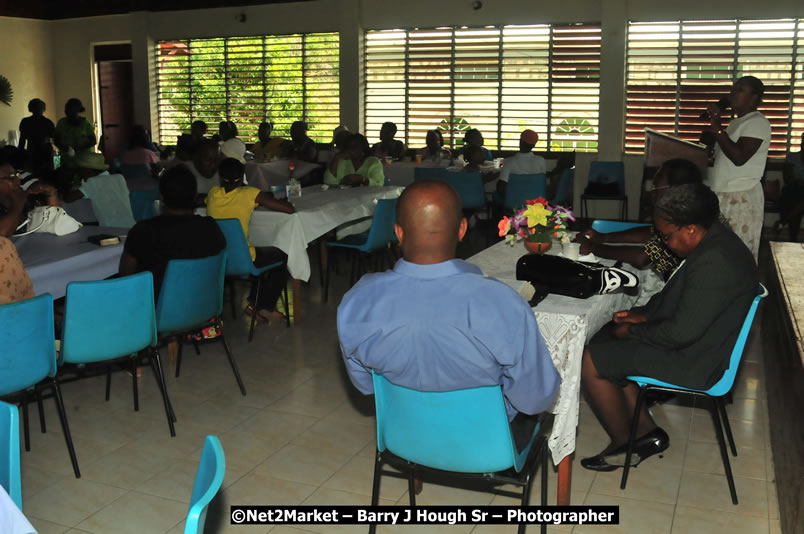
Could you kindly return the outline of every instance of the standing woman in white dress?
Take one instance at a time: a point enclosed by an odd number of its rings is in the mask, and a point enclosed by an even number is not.
[[[764,84],[757,77],[745,76],[735,82],[729,96],[730,103],[736,117],[730,121],[727,128],[723,128],[721,121],[721,108],[712,103],[708,108],[712,129],[716,136],[715,159],[709,174],[709,185],[719,198],[721,212],[728,220],[733,231],[741,238],[757,259],[764,216],[764,195],[760,181],[764,173],[771,136],[771,125],[765,116],[757,110],[764,94]]]

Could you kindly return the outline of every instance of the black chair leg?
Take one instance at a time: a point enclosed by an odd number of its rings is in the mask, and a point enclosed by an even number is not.
[[[39,413],[40,427],[41,433],[46,433],[46,425],[44,413],[42,397],[41,393],[39,389],[35,388],[34,394],[36,395],[37,404]]]
[[[415,508],[416,504],[415,483],[415,471],[412,465],[409,465],[408,474],[409,499],[410,506]]]
[[[548,488],[548,473],[549,465],[548,458],[550,453],[545,440],[542,451],[541,474],[541,506],[547,506]],[[547,524],[541,524],[541,534],[547,534]]]
[[[372,491],[371,502],[371,506],[377,506],[379,501],[380,484],[382,471],[382,464],[379,451],[375,451],[375,461]],[[369,533],[374,534],[376,531],[377,523],[370,523],[369,528]]]
[[[56,378],[51,379],[54,392],[54,396],[61,425],[70,458],[76,479],[81,477],[71,436],[59,384]]]
[[[30,432],[29,428],[28,405],[28,394],[26,391],[22,396],[21,404],[23,419],[23,423],[24,443],[25,449],[28,453],[30,450]]]
[[[234,320],[237,315],[236,310],[237,310],[236,287],[236,283],[234,279],[230,279],[230,292],[231,306],[232,316]]]
[[[626,486],[628,474],[630,469],[634,442],[635,441],[639,418],[638,418],[644,398],[646,390],[644,387],[639,389],[635,410],[632,416],[631,430],[629,436],[628,447],[624,465],[620,488],[624,490]]]
[[[734,505],[738,505],[738,500],[735,485],[724,438],[717,406],[715,399],[712,399],[710,409],[715,427],[718,442],[730,492],[732,501]]]
[[[170,404],[160,358],[159,353],[157,348],[154,348],[151,355],[150,360],[151,366],[154,373],[155,379],[162,395],[171,437],[175,437],[174,421],[175,415]]]
[[[221,338],[224,344],[224,348],[235,376],[237,382],[242,395],[244,396],[246,395],[246,391],[243,383],[237,366],[232,354],[228,343],[225,336],[221,321],[218,321],[217,324],[221,332]]]
[[[111,365],[106,365],[106,378],[105,397],[105,401],[108,402],[110,398],[111,381],[112,371]]]
[[[177,341],[178,345],[176,363],[175,377],[178,378],[180,374],[180,370],[181,366],[182,358],[183,347],[182,336],[177,336]]]
[[[324,273],[323,292],[323,300],[325,303],[328,302],[328,291],[330,280],[330,270],[332,267],[332,263],[334,259],[333,255],[328,253],[328,258],[327,265],[323,268],[325,269]]]
[[[139,411],[138,389],[137,376],[137,358],[131,358],[131,364],[132,384],[133,390],[134,410]]]
[[[286,327],[290,329],[291,321],[289,309],[289,299],[288,288],[287,286],[288,284],[286,280],[283,290],[284,311],[286,322]]]
[[[736,447],[725,406],[724,401],[722,397],[718,397],[713,399],[719,409],[725,431],[730,447],[732,455],[736,457],[738,455]]]
[[[352,287],[355,283],[357,279],[357,275],[359,258],[359,251],[352,251],[352,263],[350,275],[350,282],[349,287]]]
[[[200,350],[198,342],[198,340],[193,337],[192,340],[192,342],[196,355],[200,355]]]
[[[158,366],[154,371],[158,371],[160,378],[158,381],[158,385],[160,385],[160,389],[164,384],[164,390],[160,390],[160,393],[167,392],[166,379],[166,375],[163,368],[161,361],[161,357],[157,360]],[[178,422],[173,409],[168,395],[167,402],[171,417],[173,422]],[[153,358],[150,358],[152,365],[153,367]],[[158,351],[156,354],[158,355]]]
[[[323,241],[317,246],[319,252],[318,257],[319,274],[319,278],[320,284],[323,289],[324,286],[324,272],[325,267],[324,262],[324,249],[326,246]]]
[[[262,276],[258,276],[252,283],[256,282],[256,291],[254,301],[252,304],[252,315],[250,324],[250,328],[248,337],[248,341],[251,342],[253,339],[255,324],[257,316],[257,303],[259,302],[259,298],[261,287]]]

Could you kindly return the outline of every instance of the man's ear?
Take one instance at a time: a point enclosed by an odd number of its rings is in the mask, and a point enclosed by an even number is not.
[[[394,231],[397,238],[400,246],[402,245],[404,232],[402,227],[397,223],[395,223],[394,226]]]
[[[462,241],[466,233],[468,228],[468,224],[467,220],[464,216],[459,224],[458,235],[458,241]]]

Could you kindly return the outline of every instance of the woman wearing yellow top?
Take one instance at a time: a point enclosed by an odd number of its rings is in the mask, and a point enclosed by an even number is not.
[[[295,213],[295,207],[287,201],[275,199],[272,194],[263,192],[257,188],[243,185],[244,167],[241,162],[233,158],[226,158],[220,164],[218,171],[222,186],[212,187],[206,196],[207,214],[216,219],[238,219],[248,241],[248,228],[251,216],[255,208],[259,205],[274,211],[289,213]],[[268,321],[284,318],[283,314],[276,310],[276,303],[287,280],[287,270],[284,268],[271,270],[263,283],[259,301],[255,303],[256,287],[252,287],[245,313],[250,316],[256,312],[260,318]],[[255,247],[249,243],[251,257],[256,267],[262,267],[273,263],[287,261],[287,255],[276,247]]]
[[[271,121],[266,121],[260,124],[258,131],[259,141],[253,145],[252,150],[255,156],[255,161],[264,162],[270,161],[275,158],[279,158],[281,153],[281,145],[285,142],[284,138],[272,136],[273,124]]]
[[[356,133],[348,137],[344,145],[344,149],[333,158],[328,167],[324,180],[326,184],[335,185],[347,185],[355,187],[360,185],[381,186],[386,182],[381,161],[376,157],[370,155],[371,151],[368,142],[363,135]]]

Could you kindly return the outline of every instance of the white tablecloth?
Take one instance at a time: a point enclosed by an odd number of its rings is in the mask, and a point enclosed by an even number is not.
[[[0,485],[0,531],[4,534],[36,534],[36,531],[21,511],[11,499],[3,487]]]
[[[260,209],[255,210],[252,215],[249,227],[249,240],[253,246],[276,246],[288,255],[288,269],[291,276],[299,280],[308,281],[311,273],[310,261],[307,253],[307,244],[345,223],[372,216],[378,199],[397,198],[404,188],[392,186],[385,187],[331,188],[325,189],[321,186],[311,186],[303,189],[301,197],[292,199],[297,211],[292,215]],[[196,213],[205,214],[206,209],[197,209]]]
[[[245,167],[246,177],[249,185],[256,187],[264,191],[268,190],[274,186],[284,186],[288,184],[289,166],[289,160],[278,160],[265,163],[250,162],[246,163]],[[320,165],[303,161],[295,161],[295,167],[294,174],[295,178],[300,179],[319,167]]]
[[[553,362],[561,377],[560,391],[552,411],[555,415],[552,431],[548,443],[555,465],[574,451],[579,408],[581,363],[585,343],[604,325],[610,321],[614,312],[629,309],[637,302],[638,298],[619,293],[607,295],[598,295],[584,300],[550,294],[533,309],[542,335],[551,354]],[[486,275],[505,281],[515,280],[515,270],[517,259],[527,253],[521,243],[515,243],[513,247],[501,241],[467,260],[481,268]],[[651,271],[625,267],[640,277],[640,287],[657,287],[651,280],[658,277]],[[561,246],[555,243],[550,253],[560,253]]]
[[[100,234],[126,235],[127,229],[85,226],[74,233],[62,236],[45,233],[35,233],[13,239],[22,262],[33,284],[35,295],[50,293],[56,299],[65,296],[67,283],[74,281],[88,281],[105,279],[117,273],[123,244],[108,246],[99,246],[87,241],[89,236]]]

